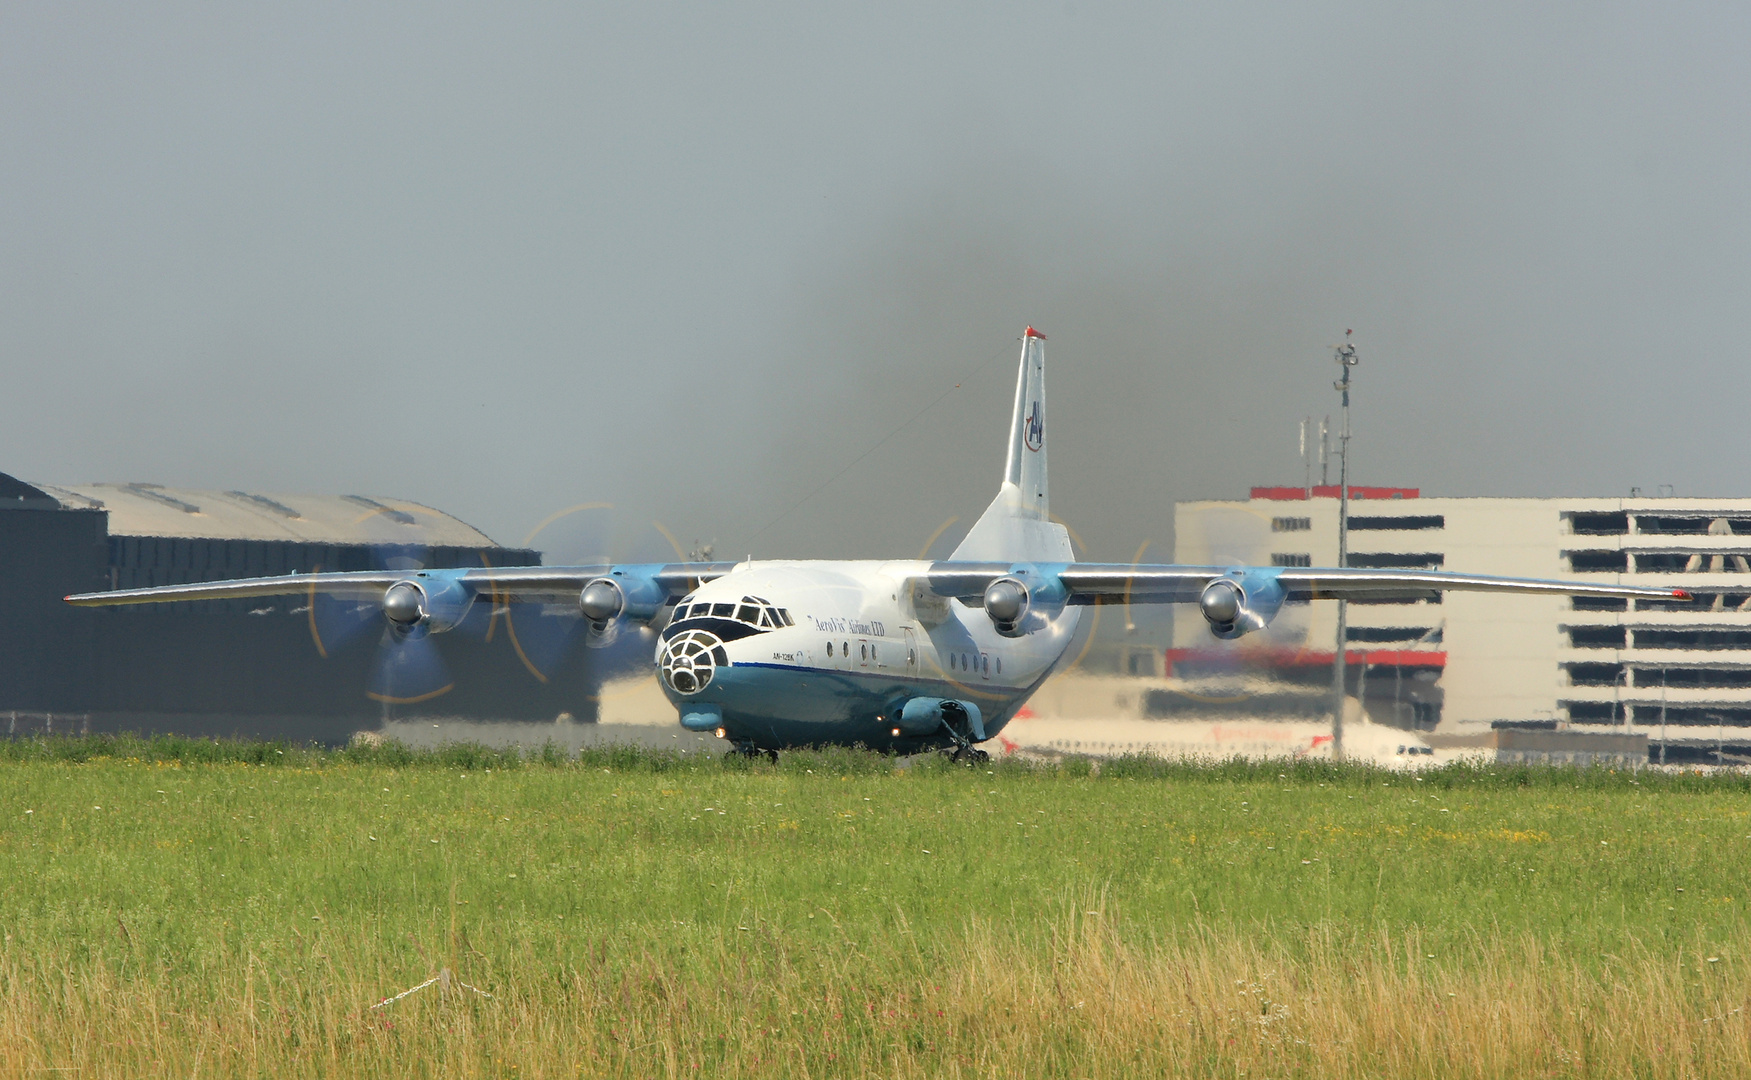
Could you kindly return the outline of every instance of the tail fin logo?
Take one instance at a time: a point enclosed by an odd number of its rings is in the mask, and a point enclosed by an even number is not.
[[[1040,403],[1036,400],[1032,405],[1031,411],[1024,423],[1024,442],[1028,449],[1035,452],[1040,451],[1043,446],[1043,421],[1040,415]]]

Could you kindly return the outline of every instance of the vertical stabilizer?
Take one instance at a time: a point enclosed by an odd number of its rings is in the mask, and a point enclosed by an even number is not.
[[[955,560],[1068,562],[1074,559],[1066,530],[1050,520],[1048,500],[1046,406],[1044,368],[1044,336],[1030,326],[1025,330],[1013,412],[1008,431],[1008,446],[1004,477],[998,495],[950,558]]]

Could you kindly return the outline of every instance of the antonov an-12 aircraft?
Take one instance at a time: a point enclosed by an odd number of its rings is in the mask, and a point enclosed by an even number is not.
[[[1023,338],[1003,479],[997,496],[951,556],[943,561],[852,561],[800,560],[314,573],[74,595],[68,603],[97,606],[321,593],[379,605],[390,637],[407,641],[456,629],[477,602],[563,604],[580,613],[594,642],[608,641],[630,623],[655,632],[653,666],[685,729],[714,732],[744,755],[802,746],[855,745],[904,754],[939,748],[977,761],[985,755],[976,745],[996,736],[1067,654],[1084,608],[1096,603],[1195,603],[1216,638],[1233,639],[1267,626],[1284,603],[1317,599],[1412,599],[1455,590],[1669,599],[1686,597],[1682,590],[1385,569],[1105,564],[1075,562],[1067,530],[1049,518],[1044,337],[1029,326]]]

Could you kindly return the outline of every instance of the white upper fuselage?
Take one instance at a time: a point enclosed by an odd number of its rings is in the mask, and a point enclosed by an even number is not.
[[[655,658],[662,687],[690,728],[723,728],[728,739],[759,745],[862,742],[873,747],[919,742],[891,736],[892,710],[911,697],[938,697],[974,703],[983,716],[986,735],[995,735],[1066,653],[1079,621],[1079,610],[1070,606],[1034,632],[1012,638],[999,635],[983,609],[931,594],[921,586],[930,564],[922,561],[766,561],[742,564],[683,598],[660,636]]]

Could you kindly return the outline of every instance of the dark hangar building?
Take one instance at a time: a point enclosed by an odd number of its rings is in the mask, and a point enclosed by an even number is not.
[[[0,721],[9,733],[124,730],[338,742],[387,719],[419,716],[551,721],[564,712],[581,721],[595,720],[599,678],[637,661],[627,650],[550,650],[542,671],[506,632],[482,640],[457,633],[435,636],[453,688],[417,704],[387,704],[366,694],[382,632],[374,624],[344,646],[320,647],[308,601],[295,597],[80,610],[61,602],[70,593],[327,570],[539,564],[538,551],[506,548],[453,516],[423,505],[385,497],[186,490],[145,483],[92,484],[69,487],[27,483],[0,473]],[[563,614],[535,609],[517,614],[527,632]],[[543,638],[566,632],[556,620]]]

